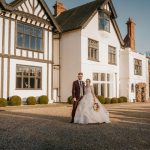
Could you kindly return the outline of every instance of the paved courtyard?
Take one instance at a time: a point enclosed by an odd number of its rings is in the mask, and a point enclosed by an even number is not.
[[[30,106],[12,107],[0,108],[0,150],[150,150],[150,103],[137,103],[133,104],[119,104],[107,105],[105,106],[110,113],[111,123],[109,124],[82,125],[74,124],[69,123],[70,119],[71,107],[70,105],[60,104],[55,104],[39,106]]]

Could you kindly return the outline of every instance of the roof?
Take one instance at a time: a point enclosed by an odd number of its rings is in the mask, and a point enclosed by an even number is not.
[[[121,45],[124,45],[124,42],[121,35],[119,28],[115,19],[116,19],[117,15],[112,2],[111,0],[96,0],[89,3],[79,6],[63,12],[58,16],[57,15],[56,20],[61,28],[62,32],[66,32],[78,29],[81,29],[85,27],[91,20],[96,13],[97,13],[98,9],[103,9],[104,6],[109,2],[113,15],[112,22],[117,33],[117,35],[120,41]]]
[[[4,9],[5,10],[12,12],[14,12],[14,13],[18,11],[15,10],[17,6],[22,5],[20,4],[25,3],[23,2],[27,0],[15,0],[8,4],[7,4],[5,0],[0,0],[0,4]],[[61,32],[60,28],[56,21],[47,5],[44,0],[38,0],[38,1],[42,6],[47,14],[51,20],[56,29],[60,32]]]

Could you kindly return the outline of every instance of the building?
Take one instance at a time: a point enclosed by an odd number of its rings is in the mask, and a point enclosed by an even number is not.
[[[92,81],[96,95],[100,95],[111,98],[114,97],[124,96],[128,97],[129,101],[132,102],[136,99],[139,101],[146,101],[148,96],[146,95],[148,90],[147,85],[147,76],[146,68],[147,60],[145,56],[137,53],[135,47],[135,33],[134,29],[135,25],[131,18],[129,20],[127,23],[128,29],[128,33],[124,41],[120,33],[119,28],[116,22],[117,15],[115,9],[111,0],[96,0],[78,7],[66,10],[64,6],[61,2],[56,2],[54,7],[55,11],[56,20],[61,28],[62,32],[60,39],[60,41],[57,37],[57,42],[59,41],[59,45],[55,50],[55,52],[60,52],[60,93],[61,101],[65,102],[71,94],[72,83],[76,78],[78,72],[84,72],[84,80],[89,77]]]
[[[148,54],[147,52],[148,64],[148,72],[149,76],[148,80],[149,86],[149,101],[150,99],[150,53]]]
[[[26,99],[29,96],[37,96],[46,95],[49,97],[50,103],[53,98],[53,51],[54,47],[53,44],[53,40],[54,34],[60,31],[60,30],[47,5],[43,0],[16,0],[9,4],[6,3],[5,0],[0,0],[0,97],[7,98],[14,95],[19,95],[22,99]]]
[[[60,86],[61,101],[66,101],[68,97],[71,93],[72,82],[77,78],[77,73],[81,71],[84,73],[84,80],[88,78],[92,79],[96,95],[102,95],[106,97],[119,97],[119,60],[120,50],[124,42],[122,38],[118,27],[116,21],[117,16],[113,5],[112,1],[104,0],[100,0],[98,1],[94,1],[78,7],[66,11],[65,7],[63,12],[62,10],[63,5],[61,2],[57,2],[54,8],[61,8],[61,12],[59,12],[59,9],[55,10],[56,20],[60,26],[62,30],[62,34],[60,40],[60,82],[61,88]],[[56,5],[61,5],[59,6],[56,7]],[[57,47],[56,52],[59,48]]]
[[[124,95],[124,96],[128,97],[129,101],[132,102],[136,101],[140,102],[144,102],[148,100],[148,88],[149,90],[148,83],[148,60],[145,55],[144,55],[137,53],[135,42],[135,24],[132,18],[129,18],[128,22],[127,23],[127,35],[124,40],[125,44],[124,46],[125,48],[120,51],[120,95]]]

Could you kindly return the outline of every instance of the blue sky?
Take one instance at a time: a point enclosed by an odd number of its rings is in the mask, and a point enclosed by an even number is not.
[[[150,4],[150,0],[112,0],[114,4],[116,11],[118,15],[117,22],[123,37],[125,37],[127,31],[126,24],[125,24],[130,16],[131,17],[132,17],[136,24],[136,47],[137,51],[143,53],[147,51],[150,51],[150,10],[149,8]],[[85,3],[93,1],[91,0],[61,0],[61,2],[63,2],[66,8],[69,9]],[[45,0],[51,10],[52,11],[53,11],[52,6],[54,5],[55,1],[56,0]],[[13,1],[11,0],[6,0],[9,1]]]

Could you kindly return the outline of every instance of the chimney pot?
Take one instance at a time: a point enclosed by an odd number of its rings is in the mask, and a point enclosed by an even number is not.
[[[135,24],[132,18],[130,17],[127,22],[126,25],[127,23],[127,34],[124,40],[125,44],[125,47],[130,47],[134,52],[135,50]]]
[[[53,5],[54,11],[54,16],[58,16],[59,15],[63,12],[67,10],[66,9],[64,5],[60,0],[56,0],[56,2],[54,6]]]

